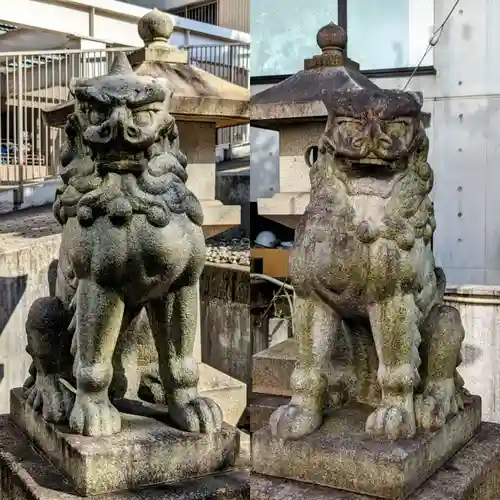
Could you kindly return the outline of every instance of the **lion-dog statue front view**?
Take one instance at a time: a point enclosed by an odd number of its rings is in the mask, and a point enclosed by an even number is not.
[[[350,347],[356,377],[354,398],[361,402],[370,401],[374,408],[366,422],[366,430],[372,437],[393,440],[413,437],[419,429],[434,430],[443,426],[447,419],[462,410],[467,392],[456,367],[461,363],[461,348],[464,332],[458,310],[443,303],[445,280],[444,272],[435,266],[431,243],[435,225],[433,205],[429,197],[433,184],[433,172],[427,161],[429,143],[422,122],[422,94],[392,90],[345,90],[323,94],[329,117],[325,131],[319,142],[317,159],[311,167],[311,199],[296,230],[294,249],[290,261],[291,275],[297,298],[294,320],[298,359],[291,378],[292,397],[290,403],[276,410],[269,421],[272,434],[283,439],[297,439],[312,433],[322,425],[329,400],[328,388],[334,386],[337,368],[331,359],[339,341]]]
[[[78,104],[66,127],[67,141],[61,154],[63,184],[56,197],[53,213],[62,226],[62,234],[55,296],[39,299],[32,305],[27,322],[28,350],[33,359],[29,378],[24,385],[27,404],[40,411],[48,422],[68,422],[71,432],[91,436],[111,435],[121,430],[120,413],[112,403],[114,397],[138,397],[141,388],[149,385],[152,402],[166,402],[170,419],[180,430],[196,432],[218,431],[222,425],[222,413],[216,403],[198,394],[198,368],[193,352],[197,323],[197,286],[205,261],[206,249],[202,227],[203,213],[199,201],[187,188],[186,158],[180,151],[177,127],[169,109],[172,93],[166,80],[135,75],[125,55],[119,53],[108,75],[73,82],[71,91]],[[149,359],[149,368],[142,378],[133,373],[140,357]]]

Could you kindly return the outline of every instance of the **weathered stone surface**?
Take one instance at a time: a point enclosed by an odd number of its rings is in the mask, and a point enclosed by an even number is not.
[[[332,89],[343,88],[356,89],[363,88],[378,89],[376,85],[359,71],[359,65],[345,56],[345,50],[347,42],[347,35],[343,28],[330,23],[318,31],[317,42],[322,53],[304,61],[304,69],[298,72],[287,79],[252,96],[250,114],[252,123],[267,128],[279,129],[285,123],[296,123],[297,119],[307,119],[311,122],[325,120],[327,113],[323,101],[323,89]],[[324,44],[328,38],[331,43]]]
[[[422,94],[395,90],[336,86],[322,94],[330,118],[309,160],[311,187],[310,201],[295,232],[295,243],[290,258],[290,275],[296,296],[293,321],[298,357],[290,378],[291,402],[274,412],[270,420],[271,433],[283,439],[299,439],[321,428],[325,408],[335,394],[334,407],[352,399],[373,406],[373,412],[366,418],[366,429],[373,438],[406,439],[414,437],[420,429],[432,431],[443,426],[448,418],[462,411],[466,390],[457,369],[461,362],[461,347],[465,334],[458,310],[442,302],[447,280],[442,269],[436,266],[431,245],[436,223],[430,193],[433,186],[433,172],[427,160],[429,143],[423,123]],[[341,339],[345,344],[350,376],[334,357]],[[321,39],[339,40],[335,26],[330,26],[321,32]]]
[[[155,484],[177,482],[193,477],[203,476],[233,467],[239,451],[239,436],[237,430],[225,424],[220,432],[210,434],[190,433],[178,430],[155,419],[137,415],[121,414],[123,424],[121,432],[109,437],[86,437],[69,433],[66,426],[50,424],[44,421],[39,414],[24,405],[21,390],[17,389],[11,392],[11,417],[15,423],[44,453],[51,462],[63,472],[78,493],[85,495],[95,495]],[[153,412],[156,406],[150,405]]]
[[[498,500],[500,496],[500,426],[496,424],[484,423],[480,431],[462,450],[455,455],[417,490],[406,500]],[[251,493],[250,500],[373,500],[373,497],[292,481],[256,475],[252,475],[250,479]]]
[[[252,389],[254,393],[282,396],[292,396],[292,390],[290,384],[291,378],[298,356],[296,339],[290,338],[253,355],[252,362]],[[347,353],[348,349],[343,338],[339,338],[331,357],[336,369],[334,373],[327,369],[323,369],[323,374],[328,382],[326,405],[336,407],[347,397],[356,397],[355,391],[356,381],[352,364]],[[339,378],[342,382],[342,390],[340,390]]]
[[[77,500],[82,499],[71,486],[65,477],[38,453],[34,449],[32,445],[14,426],[7,416],[2,416],[0,420],[0,499],[5,500]],[[174,484],[164,484],[121,492],[105,494],[97,497],[89,495],[88,499],[103,500],[249,500],[249,488],[248,475],[242,472],[230,471]]]
[[[294,368],[297,357],[296,343],[294,339],[288,339],[263,351],[253,355],[252,360],[252,388],[253,392],[258,393],[282,396],[291,396],[290,378]]]
[[[55,217],[62,226],[60,256],[57,266],[57,285],[53,296],[39,299],[31,306],[26,325],[28,341],[27,349],[33,360],[29,377],[25,384],[26,402],[49,422],[60,423],[68,421],[72,433],[96,437],[118,433],[121,427],[120,415],[113,404],[117,398],[138,399],[168,405],[172,425],[186,431],[207,433],[220,430],[223,418],[220,407],[211,399],[199,394],[199,372],[194,350],[197,328],[198,302],[198,283],[205,261],[206,249],[202,227],[204,214],[199,199],[187,187],[187,158],[179,149],[179,131],[170,111],[172,91],[169,81],[148,75],[136,75],[124,53],[118,53],[108,75],[74,80],[70,91],[79,103],[66,125],[67,141],[61,151],[63,185],[58,190],[53,209]],[[154,32],[159,36],[168,26],[168,22]],[[151,34],[142,23],[142,32]]]
[[[365,421],[372,408],[364,405],[355,405],[331,412],[322,428],[304,439],[283,441],[272,437],[269,426],[253,434],[252,446],[253,470],[257,473],[297,480],[383,498],[392,499],[405,498],[437,470],[448,459],[468,442],[478,430],[481,420],[481,398],[473,397],[467,401],[464,411],[452,418],[439,430],[431,434],[422,434],[410,440],[402,440],[394,442],[371,439],[365,432]]]
[[[138,73],[164,77],[169,80],[175,93],[172,98],[171,112],[177,119],[202,121],[216,123],[218,127],[244,124],[248,122],[249,113],[248,106],[250,95],[249,89],[242,87],[189,64],[186,50],[180,50],[168,43],[173,31],[173,22],[168,14],[155,9],[140,20],[138,28],[145,47],[134,52],[128,56],[133,67]],[[46,123],[54,127],[63,127],[67,118],[76,108],[77,103],[74,99],[43,112]]]
[[[249,406],[250,430],[254,432],[267,426],[272,413],[281,406],[285,405],[289,402],[290,398],[286,397],[258,394],[253,394],[250,399]]]

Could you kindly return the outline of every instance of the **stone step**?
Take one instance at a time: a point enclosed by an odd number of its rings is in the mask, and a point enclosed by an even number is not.
[[[246,384],[204,363],[199,363],[200,378],[199,387],[201,395],[213,399],[221,407],[224,417],[224,421],[233,426],[236,426],[240,420],[247,406],[247,389]]]
[[[252,433],[262,428],[268,424],[271,414],[280,406],[287,404],[290,399],[289,397],[277,396],[272,396],[260,394],[253,394],[250,399],[249,406],[250,426],[250,430]]]
[[[281,396],[291,396],[290,383],[290,378],[295,365],[297,354],[296,343],[294,339],[288,339],[280,343],[253,355],[252,366],[252,392],[254,393]]]
[[[257,394],[288,397],[292,395],[290,384],[290,379],[296,363],[297,355],[297,345],[295,339],[289,338],[254,355],[252,361],[252,392]],[[340,334],[335,351],[332,354],[331,363],[323,368],[323,372],[327,379],[328,385],[328,406],[336,407],[350,397],[355,396],[356,384],[356,378],[353,364],[351,360],[353,355],[346,343],[346,338]]]

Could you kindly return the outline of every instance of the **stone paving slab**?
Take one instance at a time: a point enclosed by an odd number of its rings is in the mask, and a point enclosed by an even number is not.
[[[30,245],[35,241],[45,237],[56,236],[61,233],[61,228],[55,219],[52,212],[52,206],[39,207],[6,214],[0,215],[0,253],[7,251],[11,251],[23,246]]]

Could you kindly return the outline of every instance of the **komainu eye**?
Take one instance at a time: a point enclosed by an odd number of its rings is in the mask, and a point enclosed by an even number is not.
[[[154,115],[154,111],[150,110],[142,110],[135,113],[134,114],[134,123],[139,126],[147,126],[151,124]]]
[[[97,125],[101,123],[105,120],[105,118],[104,114],[97,110],[91,110],[89,114],[89,122],[93,125]]]
[[[406,133],[408,125],[410,124],[403,120],[393,120],[395,121],[390,121],[385,124],[385,132],[390,135],[403,135]]]
[[[347,118],[339,118],[335,120],[335,125],[336,127],[340,127],[345,130],[350,132],[363,130],[363,124],[361,121],[353,119]]]

